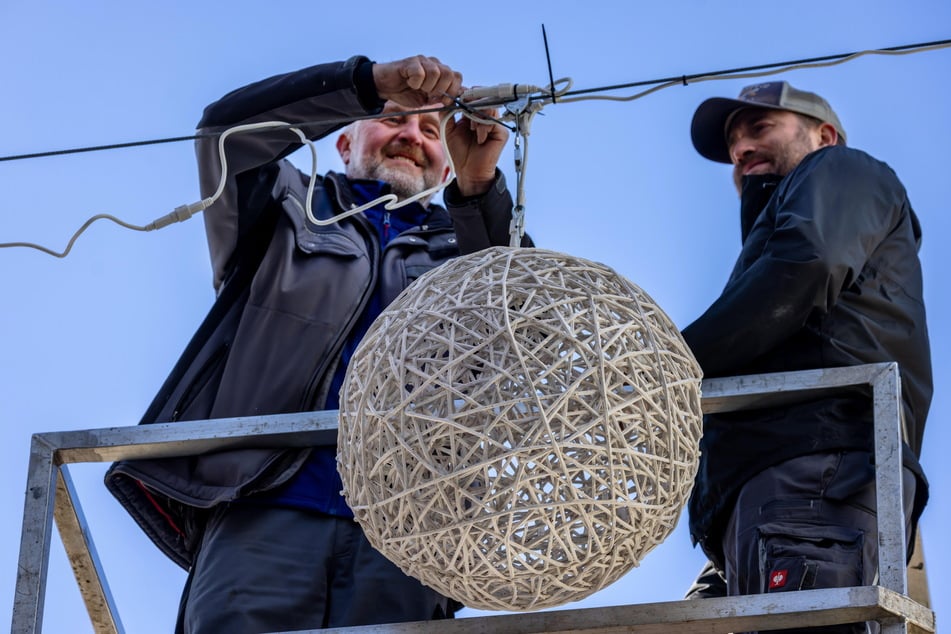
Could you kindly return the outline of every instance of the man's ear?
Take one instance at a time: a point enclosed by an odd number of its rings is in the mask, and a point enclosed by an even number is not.
[[[832,124],[826,123],[821,123],[818,129],[819,135],[819,147],[833,146],[837,144],[838,140],[838,132]]]
[[[351,140],[349,134],[345,133],[341,133],[336,142],[336,148],[345,165],[349,164],[351,152]]]
[[[450,168],[447,164],[444,170],[443,175],[441,181],[441,182],[445,182],[446,180],[450,175]]]

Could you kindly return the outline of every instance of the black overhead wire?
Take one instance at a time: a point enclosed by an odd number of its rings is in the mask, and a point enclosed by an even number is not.
[[[951,46],[951,39],[830,55],[783,62],[779,62],[686,75],[675,76],[586,89],[572,90],[559,95],[561,99],[631,88],[655,85],[659,88],[676,83],[687,85],[692,81],[715,79],[726,79],[732,76],[771,70],[790,70],[794,67],[806,65],[820,65],[827,63],[843,62],[855,57],[867,54],[904,54],[944,48]],[[218,132],[207,132],[193,135],[65,149],[6,156],[0,157],[1,162],[137,147],[194,140],[208,136],[217,136]],[[455,105],[443,108],[431,108],[407,112],[407,114],[419,114],[429,112],[439,112],[458,107]],[[324,125],[338,123],[342,125],[352,122],[356,118],[350,118],[337,121],[321,121]],[[288,126],[306,127],[308,123],[297,123]],[[371,118],[389,115],[372,115],[364,118]]]
[[[228,126],[224,126],[219,129],[187,136],[181,136],[139,141],[64,149],[0,157],[0,162],[57,156],[62,155],[127,148],[195,140],[208,137],[217,137]],[[322,119],[319,123],[326,125],[345,125],[353,122],[358,119],[383,118],[392,116],[392,113],[379,113],[381,114],[335,119]],[[412,111],[405,114],[422,114],[432,112],[441,112],[455,107],[433,107]],[[289,123],[284,126],[275,126],[269,130],[285,128],[304,127],[315,122],[306,122],[302,123]]]
[[[100,145],[40,152],[6,156],[0,158],[0,162],[39,158],[71,154],[128,148],[185,141],[197,139],[200,135],[192,135],[131,142]]]
[[[910,53],[945,48],[951,46],[951,39],[897,46],[859,51],[781,62],[714,71],[695,74],[674,76],[665,78],[570,91],[564,93],[562,97],[574,96],[661,84],[681,83],[685,86],[691,82],[706,78],[711,79],[729,78],[729,76],[773,69],[782,70],[790,70],[794,67],[808,65],[821,65],[826,62],[841,62],[867,54],[897,54]]]

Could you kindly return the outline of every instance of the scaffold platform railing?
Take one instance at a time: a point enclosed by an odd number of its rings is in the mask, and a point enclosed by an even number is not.
[[[484,616],[463,619],[342,628],[338,632],[375,632],[472,634],[488,632],[518,634],[562,632],[717,633],[797,627],[817,627],[861,621],[878,621],[882,634],[935,633],[935,615],[926,602],[909,595],[902,496],[901,450],[902,428],[900,380],[897,363],[883,363],[840,368],[707,379],[702,384],[703,413],[731,411],[782,404],[831,390],[866,386],[873,402],[879,541],[879,585],[803,591],[769,595],[755,595]],[[15,634],[41,634],[52,531],[55,523],[96,634],[122,634],[124,630],[68,470],[69,464],[190,455],[233,448],[335,445],[338,411],[315,412],[33,434],[31,445],[11,631]]]

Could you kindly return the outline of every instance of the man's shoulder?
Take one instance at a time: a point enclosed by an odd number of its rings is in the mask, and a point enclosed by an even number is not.
[[[849,146],[836,145],[821,148],[807,155],[800,164],[800,167],[820,167],[828,169],[835,169],[848,168],[864,170],[884,170],[892,173],[891,168],[883,161],[873,156],[864,150]]]
[[[788,176],[788,181],[807,180],[829,181],[841,185],[868,183],[872,181],[900,186],[900,181],[896,173],[888,164],[865,151],[857,148],[837,145],[821,148],[807,155]]]

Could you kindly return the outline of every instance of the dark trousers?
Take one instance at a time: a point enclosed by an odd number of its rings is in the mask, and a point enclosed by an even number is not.
[[[808,455],[787,461],[763,471],[746,483],[741,490],[723,539],[728,595],[738,595],[787,592],[808,589],[873,585],[877,582],[878,539],[874,471],[869,455],[861,452]],[[814,628],[785,629],[783,633],[865,634],[878,632],[878,624],[872,622]],[[914,476],[905,469],[903,487],[906,524],[906,535],[910,535],[909,527],[915,484]]]
[[[209,522],[184,591],[176,630],[177,634],[246,634],[413,621],[447,617],[447,599],[404,573],[372,547],[357,524],[351,520],[298,510],[238,504],[220,507]]]

